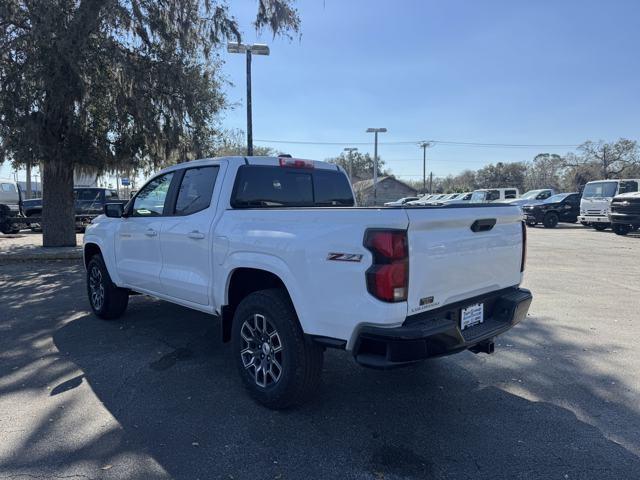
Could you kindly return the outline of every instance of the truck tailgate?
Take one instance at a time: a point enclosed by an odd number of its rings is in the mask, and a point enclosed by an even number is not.
[[[521,263],[523,246],[521,216],[519,208],[514,206],[464,206],[457,207],[407,208],[406,212],[409,218],[408,236],[409,252],[409,276],[408,315],[430,310],[486,293],[517,285],[521,280]]]

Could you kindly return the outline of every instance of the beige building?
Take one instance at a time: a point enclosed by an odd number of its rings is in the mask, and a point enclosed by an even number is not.
[[[384,176],[378,178],[376,201],[377,205],[382,205],[386,202],[394,201],[407,196],[416,196],[417,190],[392,176]],[[356,181],[353,186],[358,205],[365,206],[370,206],[374,204],[373,194],[373,179]]]

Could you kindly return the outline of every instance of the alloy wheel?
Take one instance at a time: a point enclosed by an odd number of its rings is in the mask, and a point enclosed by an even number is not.
[[[91,269],[89,279],[89,284],[91,300],[94,309],[100,311],[104,303],[105,292],[103,278],[101,270],[95,265]]]
[[[242,338],[240,354],[243,366],[250,374],[258,386],[265,388],[275,385],[281,377],[283,372],[282,362],[283,346],[280,336],[274,325],[262,314],[255,313],[249,318],[243,322],[240,332]]]

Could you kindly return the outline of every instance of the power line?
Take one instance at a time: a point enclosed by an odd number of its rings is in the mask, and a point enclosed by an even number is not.
[[[518,144],[498,143],[476,142],[469,142],[442,140],[430,140],[432,145],[449,146],[475,147],[496,148],[577,148],[580,144]],[[283,140],[263,139],[256,139],[257,142],[276,144],[309,145],[336,146],[355,145],[360,145],[364,146],[373,144],[370,142],[332,142],[310,141]],[[379,142],[379,144],[388,145],[398,145],[417,146],[421,141],[417,140],[415,141],[397,141]]]

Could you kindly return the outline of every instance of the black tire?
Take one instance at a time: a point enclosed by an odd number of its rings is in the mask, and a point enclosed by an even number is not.
[[[632,231],[632,229],[630,225],[622,224],[613,224],[612,226],[612,230],[613,230],[615,234],[623,236],[626,235]]]
[[[544,217],[542,222],[545,228],[554,228],[558,225],[559,218],[557,214],[553,212],[548,212]]]
[[[583,225],[584,227],[588,227],[587,228],[591,226],[586,222],[580,222],[582,226]]]
[[[593,223],[593,228],[598,231],[603,231],[607,229],[609,225],[596,223],[594,225]]]
[[[233,353],[242,381],[252,397],[261,404],[271,409],[283,409],[304,403],[318,387],[322,370],[323,358],[323,348],[304,335],[292,304],[286,292],[280,289],[270,289],[252,293],[241,301],[234,314],[232,330]]]
[[[526,225],[529,227],[535,227],[537,224],[537,222],[526,222]]]
[[[90,258],[87,268],[87,291],[89,302],[94,313],[101,319],[110,320],[118,318],[124,313],[127,307],[129,298],[129,290],[117,287],[112,281],[109,274],[101,254],[97,254]]]

